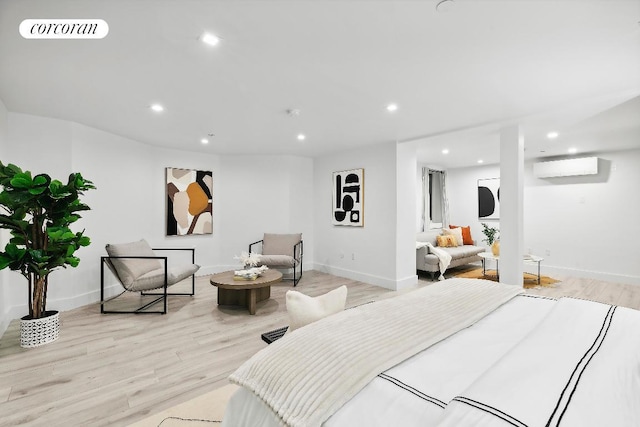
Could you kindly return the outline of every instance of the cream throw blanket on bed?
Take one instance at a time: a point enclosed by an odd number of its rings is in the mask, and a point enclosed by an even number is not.
[[[319,426],[378,374],[479,320],[516,295],[522,292],[521,288],[483,280],[453,278],[395,297],[341,312],[296,330],[256,354],[230,376],[230,380],[251,390],[270,406],[286,424],[292,426]]]

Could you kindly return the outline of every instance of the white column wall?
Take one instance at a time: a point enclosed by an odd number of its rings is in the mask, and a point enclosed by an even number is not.
[[[523,268],[523,187],[524,151],[524,142],[519,125],[512,125],[502,129],[500,133],[500,155],[501,159],[500,168],[500,258],[500,282],[513,285],[522,286]]]
[[[396,246],[396,274],[397,282],[396,289],[402,289],[417,285],[418,279],[416,268],[415,247],[416,234],[415,219],[415,213],[417,209],[417,185],[415,177],[415,172],[417,168],[416,149],[414,144],[405,143],[397,145],[397,155],[396,178],[397,185],[396,198],[397,219]]]

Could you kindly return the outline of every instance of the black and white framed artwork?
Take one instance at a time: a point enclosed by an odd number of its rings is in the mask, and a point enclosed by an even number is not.
[[[478,215],[479,219],[499,219],[500,215],[500,178],[492,178],[490,179],[478,179]]]
[[[357,169],[342,171],[333,173],[333,198],[332,225],[353,226],[363,227],[364,223],[364,169]]]

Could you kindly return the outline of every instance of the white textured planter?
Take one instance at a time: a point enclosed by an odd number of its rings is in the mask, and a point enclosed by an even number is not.
[[[35,319],[30,319],[29,316],[24,316],[21,320],[21,341],[20,346],[24,348],[29,348],[36,347],[55,341],[59,336],[59,311],[46,311],[46,317]]]

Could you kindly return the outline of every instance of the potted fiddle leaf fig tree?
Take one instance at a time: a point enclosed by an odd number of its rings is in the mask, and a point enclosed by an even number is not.
[[[88,206],[80,201],[80,196],[87,190],[95,188],[92,182],[83,178],[80,173],[71,173],[66,184],[45,174],[32,175],[31,171],[25,171],[13,164],[4,165],[0,160],[0,227],[10,231],[11,237],[0,256],[0,270],[7,268],[18,272],[25,277],[29,287],[29,314],[21,318],[21,347],[35,347],[55,340],[58,336],[59,324],[57,311],[46,311],[47,291],[49,274],[56,269],[77,266],[80,260],[75,254],[79,247],[90,245],[90,239],[82,232],[73,232],[69,227],[80,218],[79,212],[89,210]]]

